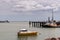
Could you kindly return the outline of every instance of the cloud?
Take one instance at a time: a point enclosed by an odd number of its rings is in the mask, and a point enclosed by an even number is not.
[[[51,13],[50,10],[50,9],[54,9],[54,11],[58,11],[59,10],[58,14],[60,12],[59,8],[60,10],[60,0],[0,0],[0,18],[1,16],[0,20],[2,18],[3,19],[16,20],[16,19],[19,20],[20,19],[21,21],[21,17],[23,21],[25,18],[29,20],[31,18],[32,19],[36,18],[44,16],[43,17],[43,18],[45,21],[44,17],[48,18],[45,16],[49,15],[50,16],[49,14]],[[46,11],[44,10],[48,10],[48,12]],[[40,11],[43,10],[45,11]],[[44,15],[44,13],[45,13],[45,14]],[[36,17],[36,16],[37,16],[38,17]],[[40,19],[41,19],[42,18],[40,18]]]
[[[55,11],[59,10],[60,6],[60,0],[37,0],[39,1],[35,0],[0,0],[4,2],[5,2],[11,6],[11,10],[14,11],[26,11],[37,10],[41,10],[44,9],[42,10],[54,9]]]
[[[59,9],[60,6],[59,1],[60,0],[55,1],[57,0],[50,0],[52,1],[48,0],[37,0],[39,1],[35,0],[18,0],[20,1],[15,1],[15,3],[17,4],[13,5],[12,10],[15,11],[26,11],[35,10],[39,10],[44,9],[42,10],[54,9],[55,11]]]

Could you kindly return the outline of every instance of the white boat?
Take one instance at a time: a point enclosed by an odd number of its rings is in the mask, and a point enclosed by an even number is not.
[[[29,31],[25,29],[21,29],[18,33],[18,36],[30,36],[37,35],[37,32],[35,31]]]
[[[59,26],[55,23],[47,23],[42,26],[47,27],[57,28],[55,27]]]
[[[58,26],[56,23],[55,19],[54,21],[53,9],[52,10],[52,17],[51,21],[49,16],[48,18],[48,22],[47,23],[42,26],[44,27],[50,27],[57,28]]]

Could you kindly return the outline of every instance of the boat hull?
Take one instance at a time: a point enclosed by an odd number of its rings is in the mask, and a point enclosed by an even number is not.
[[[43,25],[43,27],[48,28],[57,28],[59,26],[55,26],[47,25]]]
[[[18,36],[30,36],[37,35],[37,32],[18,32]]]

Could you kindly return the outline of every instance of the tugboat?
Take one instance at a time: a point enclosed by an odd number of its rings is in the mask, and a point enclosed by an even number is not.
[[[54,21],[53,13],[53,9],[52,12],[52,20],[50,22],[50,17],[48,17],[48,22],[45,24],[41,26],[46,27],[50,28],[50,27],[54,28],[58,26],[56,23],[55,19]]]
[[[18,32],[18,36],[30,36],[37,35],[37,32],[35,31],[29,31],[26,29],[22,29]]]
[[[43,27],[47,27],[52,28],[50,27],[55,28],[59,26],[55,23],[55,22],[54,20],[53,22],[49,22],[43,25]]]

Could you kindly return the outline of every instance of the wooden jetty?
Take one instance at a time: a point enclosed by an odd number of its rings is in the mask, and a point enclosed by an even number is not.
[[[29,27],[44,27],[42,26],[48,22],[46,21],[29,21]],[[59,26],[57,27],[55,28],[60,28],[60,21],[58,21],[55,23]],[[49,28],[48,26],[47,28]]]
[[[45,21],[29,21],[29,26],[32,27],[42,27],[42,25],[46,23]]]
[[[9,21],[7,20],[3,21],[0,21],[0,23],[9,23]]]

